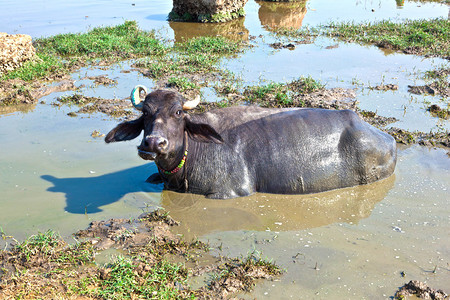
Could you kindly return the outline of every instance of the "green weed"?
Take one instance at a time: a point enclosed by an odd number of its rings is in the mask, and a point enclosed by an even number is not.
[[[124,24],[112,27],[101,27],[95,28],[86,33],[71,34],[62,34],[47,38],[39,39],[35,41],[36,50],[40,53],[47,53],[58,56],[65,57],[81,56],[91,58],[109,58],[113,57],[118,60],[132,58],[137,56],[156,55],[164,53],[166,49],[155,37],[155,31],[144,31],[139,29],[135,21],[125,21]]]
[[[146,56],[156,56],[164,54],[168,48],[160,40],[156,39],[154,31],[144,31],[139,29],[135,21],[125,21],[124,24],[112,27],[103,27],[95,28],[88,32],[75,34],[74,33],[62,34],[47,38],[41,38],[34,41],[34,45],[37,53],[36,58],[27,62],[21,67],[1,77],[0,80],[14,79],[18,78],[26,81],[30,81],[60,74],[68,73],[78,66],[97,59],[105,59],[111,62],[127,59]]]
[[[177,88],[179,91],[184,92],[188,90],[198,90],[200,87],[193,82],[188,79],[189,78],[183,77],[170,77],[168,80],[168,86]]]
[[[180,264],[171,263],[165,260],[163,260],[150,267],[145,267],[150,264],[144,258],[137,258],[133,259],[129,257],[118,256],[113,263],[107,266],[103,274],[102,278],[98,277],[83,280],[77,287],[72,286],[71,289],[77,293],[107,299],[164,299],[195,298],[193,293],[188,290],[181,288],[186,282],[188,274],[187,270]]]
[[[55,74],[67,73],[66,69],[68,65],[61,60],[54,56],[46,53],[38,53],[36,58],[25,63],[21,67],[17,69],[7,73],[1,77],[0,76],[0,81],[3,80],[19,78],[25,81],[31,81],[37,78],[43,78]]]
[[[374,44],[378,46],[413,54],[447,57],[450,55],[450,24],[447,19],[440,18],[429,20],[408,20],[401,23],[397,23],[390,21],[382,21],[374,23],[359,24],[354,22],[332,23],[326,26],[322,32],[324,34],[352,42],[358,42]]]

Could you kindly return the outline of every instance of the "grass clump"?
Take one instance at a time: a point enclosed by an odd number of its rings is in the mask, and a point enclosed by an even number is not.
[[[324,88],[325,85],[309,76],[307,77],[301,77],[298,79],[286,84],[282,83],[270,83],[264,86],[247,86],[243,94],[249,103],[257,103],[264,107],[302,107],[306,104],[301,100],[302,96],[316,92]]]
[[[26,81],[31,81],[38,78],[44,78],[53,74],[58,74],[65,73],[66,64],[56,57],[52,55],[45,53],[37,53],[35,59],[25,62],[21,67],[7,73],[0,77],[0,81],[4,80],[13,79],[17,78]]]
[[[63,241],[60,235],[51,230],[49,230],[44,233],[39,233],[32,236],[20,244],[15,246],[12,251],[21,261],[33,264],[40,263],[40,259],[47,259],[49,262],[54,264],[53,267],[58,268],[65,266],[74,266],[87,263],[94,257],[94,253],[93,248],[81,243],[77,243],[73,245],[69,245]]]
[[[106,60],[111,63],[121,60],[153,55],[161,55],[167,51],[167,47],[155,37],[155,31],[144,31],[139,29],[135,21],[125,21],[124,24],[112,27],[103,27],[95,28],[88,32],[75,34],[71,33],[67,34],[62,34],[47,38],[42,38],[35,40],[33,44],[36,49],[36,58],[25,63],[23,66],[0,77],[0,81],[11,79],[20,79],[28,82],[53,76],[53,77],[68,73],[81,66],[96,59],[101,59]]]
[[[147,261],[143,258],[133,258],[122,256],[118,256],[115,260],[100,271],[96,277],[86,278],[77,286],[72,286],[71,289],[78,294],[103,299],[194,299],[194,293],[188,289],[180,288],[187,283],[188,273],[187,269],[180,264],[171,263],[165,260],[149,266]]]
[[[244,258],[237,258],[230,260],[219,266],[217,276],[209,283],[209,289],[213,291],[219,291],[223,289],[226,291],[231,290],[237,286],[241,289],[247,292],[251,291],[255,285],[255,280],[263,278],[267,279],[272,278],[281,274],[283,271],[272,262],[261,258],[260,254],[256,253],[252,253]],[[221,295],[226,297],[228,293],[222,291]]]
[[[180,92],[184,92],[188,90],[199,90],[200,87],[196,84],[185,77],[170,77],[168,80],[168,86],[177,88]]]
[[[141,56],[162,54],[167,49],[155,37],[154,31],[144,31],[139,29],[135,21],[125,21],[124,24],[112,27],[101,27],[95,28],[86,33],[70,34],[61,34],[49,38],[39,39],[34,43],[38,52],[47,53],[58,56],[65,57],[71,57],[78,56],[90,58],[102,58],[127,59]]]
[[[179,50],[186,53],[206,53],[212,55],[228,55],[233,54],[240,51],[242,47],[240,42],[232,41],[220,36],[214,37],[206,37],[204,36],[191,39],[175,45],[175,49]]]
[[[429,20],[408,20],[402,23],[396,23],[388,20],[374,23],[359,24],[351,22],[347,23],[332,23],[327,26],[323,33],[333,37],[337,37],[350,42],[360,42],[374,44],[380,47],[388,48],[410,54],[415,54],[429,56],[437,56],[445,58],[450,58],[450,24],[447,19],[440,18]]]
[[[252,255],[245,259],[231,259],[223,257],[204,266],[200,265],[198,258],[209,251],[209,246],[197,240],[189,243],[172,233],[169,228],[179,224],[162,210],[149,213],[144,213],[135,220],[127,219],[111,219],[107,221],[92,222],[86,230],[80,231],[74,235],[84,241],[69,246],[53,230],[38,234],[15,246],[10,250],[0,250],[0,299],[7,299],[173,299],[219,299],[223,295],[251,289],[258,278],[270,278],[281,273],[274,264]],[[204,274],[204,272],[215,272],[217,280],[196,289],[191,288],[188,283],[188,277]],[[94,257],[95,252],[110,248],[119,249],[122,254],[112,258],[110,262],[104,265],[96,264]],[[184,262],[192,262],[189,267],[179,261],[184,258]],[[1,238],[9,238],[4,233],[0,227]]]
[[[167,79],[171,77],[185,77],[191,75],[200,75],[210,77],[216,77],[218,73],[224,76],[227,72],[221,70],[219,64],[222,57],[232,55],[241,51],[243,47],[241,42],[232,41],[222,37],[198,37],[179,43],[175,44],[168,55],[147,58],[138,62],[134,66],[139,68],[143,68],[144,75],[156,79]]]

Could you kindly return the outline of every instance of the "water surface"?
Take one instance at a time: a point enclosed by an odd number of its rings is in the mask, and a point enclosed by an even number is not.
[[[450,186],[450,161],[445,150],[416,146],[400,149],[397,169],[392,177],[374,184],[311,195],[294,196],[258,194],[243,198],[220,201],[162,191],[162,186],[145,183],[145,179],[157,170],[155,165],[141,160],[135,151],[140,140],[106,145],[101,138],[90,137],[95,129],[105,134],[119,122],[99,114],[68,117],[67,113],[77,111],[76,107],[64,106],[57,108],[51,105],[58,96],[72,92],[50,94],[42,99],[43,103],[0,112],[0,226],[4,232],[20,240],[39,231],[54,229],[67,238],[76,230],[85,228],[91,220],[102,220],[113,217],[130,218],[157,207],[165,207],[181,224],[176,230],[188,238],[199,238],[221,248],[221,253],[234,256],[257,250],[288,270],[278,281],[262,282],[248,298],[289,299],[381,299],[391,297],[397,288],[412,279],[427,281],[431,286],[448,290],[450,279],[450,201],[448,190]],[[355,88],[360,107],[398,118],[397,127],[425,131],[449,128],[449,123],[433,117],[424,110],[424,102],[442,103],[439,97],[415,96],[408,93],[408,85],[424,84],[421,77],[425,71],[447,63],[443,60],[385,52],[375,47],[344,43],[326,38],[318,38],[314,44],[300,45],[294,50],[275,50],[268,45],[276,40],[270,32],[270,26],[314,26],[331,21],[371,21],[447,17],[449,8],[445,4],[407,1],[306,1],[291,9],[286,8],[287,4],[274,5],[250,0],[245,7],[247,17],[224,24],[168,23],[165,18],[171,9],[171,1],[18,1],[4,0],[0,12],[0,31],[31,34],[34,38],[69,32],[82,32],[99,25],[115,25],[134,18],[143,29],[156,29],[161,36],[177,40],[203,35],[224,35],[234,39],[250,40],[254,47],[238,57],[224,61],[224,65],[242,78],[245,84],[264,84],[271,81],[284,82],[310,75],[331,87]],[[87,85],[80,92],[88,96],[121,99],[127,97],[135,84],[145,84],[151,88],[155,83],[134,71],[123,73],[130,68],[130,62],[124,62],[106,70],[98,68],[84,68],[72,75],[78,85]],[[81,78],[103,74],[117,81],[117,85],[95,87],[91,80]],[[381,83],[397,83],[400,90],[384,92],[374,91],[367,88]],[[219,98],[204,89],[209,101],[215,101]]]

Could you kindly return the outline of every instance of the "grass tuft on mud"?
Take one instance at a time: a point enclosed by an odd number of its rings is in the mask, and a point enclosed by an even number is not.
[[[113,57],[116,59],[127,59],[139,56],[156,55],[163,54],[167,49],[160,41],[156,39],[154,31],[144,31],[139,29],[136,21],[125,21],[124,24],[111,27],[101,27],[95,28],[86,33],[71,34],[62,34],[47,38],[35,40],[34,44],[38,52],[43,52],[62,57],[108,58]]]
[[[0,77],[0,81],[11,79],[20,79],[26,81],[30,81],[47,77],[71,72],[75,68],[97,59],[107,60],[110,64],[121,60],[153,55],[161,55],[165,53],[168,47],[155,37],[155,31],[145,31],[138,28],[136,21],[125,21],[123,24],[111,27],[101,27],[95,28],[86,33],[77,33],[61,34],[51,37],[38,39],[33,42],[37,55],[35,59],[27,62],[21,67]]]
[[[409,54],[440,57],[450,59],[450,24],[447,19],[440,18],[429,20],[408,20],[402,23],[398,23],[387,20],[374,23],[356,23],[352,22],[332,23],[325,27],[324,34],[342,39],[349,42],[358,42],[374,44],[379,47],[391,49]]]
[[[246,258],[231,259],[224,257],[216,258],[216,262],[200,263],[198,258],[208,254],[210,247],[200,241],[187,242],[171,232],[170,228],[179,224],[164,211],[159,210],[141,215],[136,219],[112,219],[105,221],[93,221],[86,230],[81,230],[76,233],[77,243],[70,245],[63,241],[59,235],[52,231],[37,234],[7,250],[0,250],[0,299],[172,299],[217,299],[242,291],[250,291],[255,284],[255,280],[261,278],[270,279],[281,274],[281,270],[271,262],[253,254]],[[108,264],[96,264],[95,254],[106,249],[116,249],[120,254],[112,258]],[[214,278],[198,289],[191,288],[187,279],[210,272]],[[2,238],[12,239],[0,229]]]
[[[228,72],[220,69],[220,61],[222,57],[235,55],[243,50],[244,46],[243,42],[233,41],[229,40],[223,37],[198,37],[175,44],[169,54],[162,56],[153,56],[142,60],[133,65],[141,70],[144,75],[154,79],[165,80],[169,77],[178,76],[187,76],[198,75],[215,77],[219,74],[223,76]]]
[[[295,39],[299,39],[298,43],[307,43],[313,41],[317,36],[321,35],[338,38],[347,42],[351,42],[373,44],[381,48],[385,48],[403,52],[402,53],[445,58],[450,60],[450,22],[444,18],[438,18],[429,20],[407,20],[403,22],[394,22],[389,20],[385,20],[373,23],[369,22],[364,23],[346,22],[333,22],[319,27],[295,29],[291,28],[277,28],[273,33],[279,40],[287,39],[291,40]]]

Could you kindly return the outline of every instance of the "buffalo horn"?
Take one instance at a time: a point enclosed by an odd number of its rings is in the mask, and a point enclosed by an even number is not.
[[[190,110],[194,108],[199,104],[200,100],[200,96],[198,94],[197,97],[195,99],[184,102],[183,106],[183,110]]]
[[[147,95],[147,89],[145,86],[141,85],[136,85],[138,86],[135,86],[131,93],[131,101],[134,107],[138,110],[142,111],[143,105],[143,101],[140,96],[140,92],[143,90]]]

